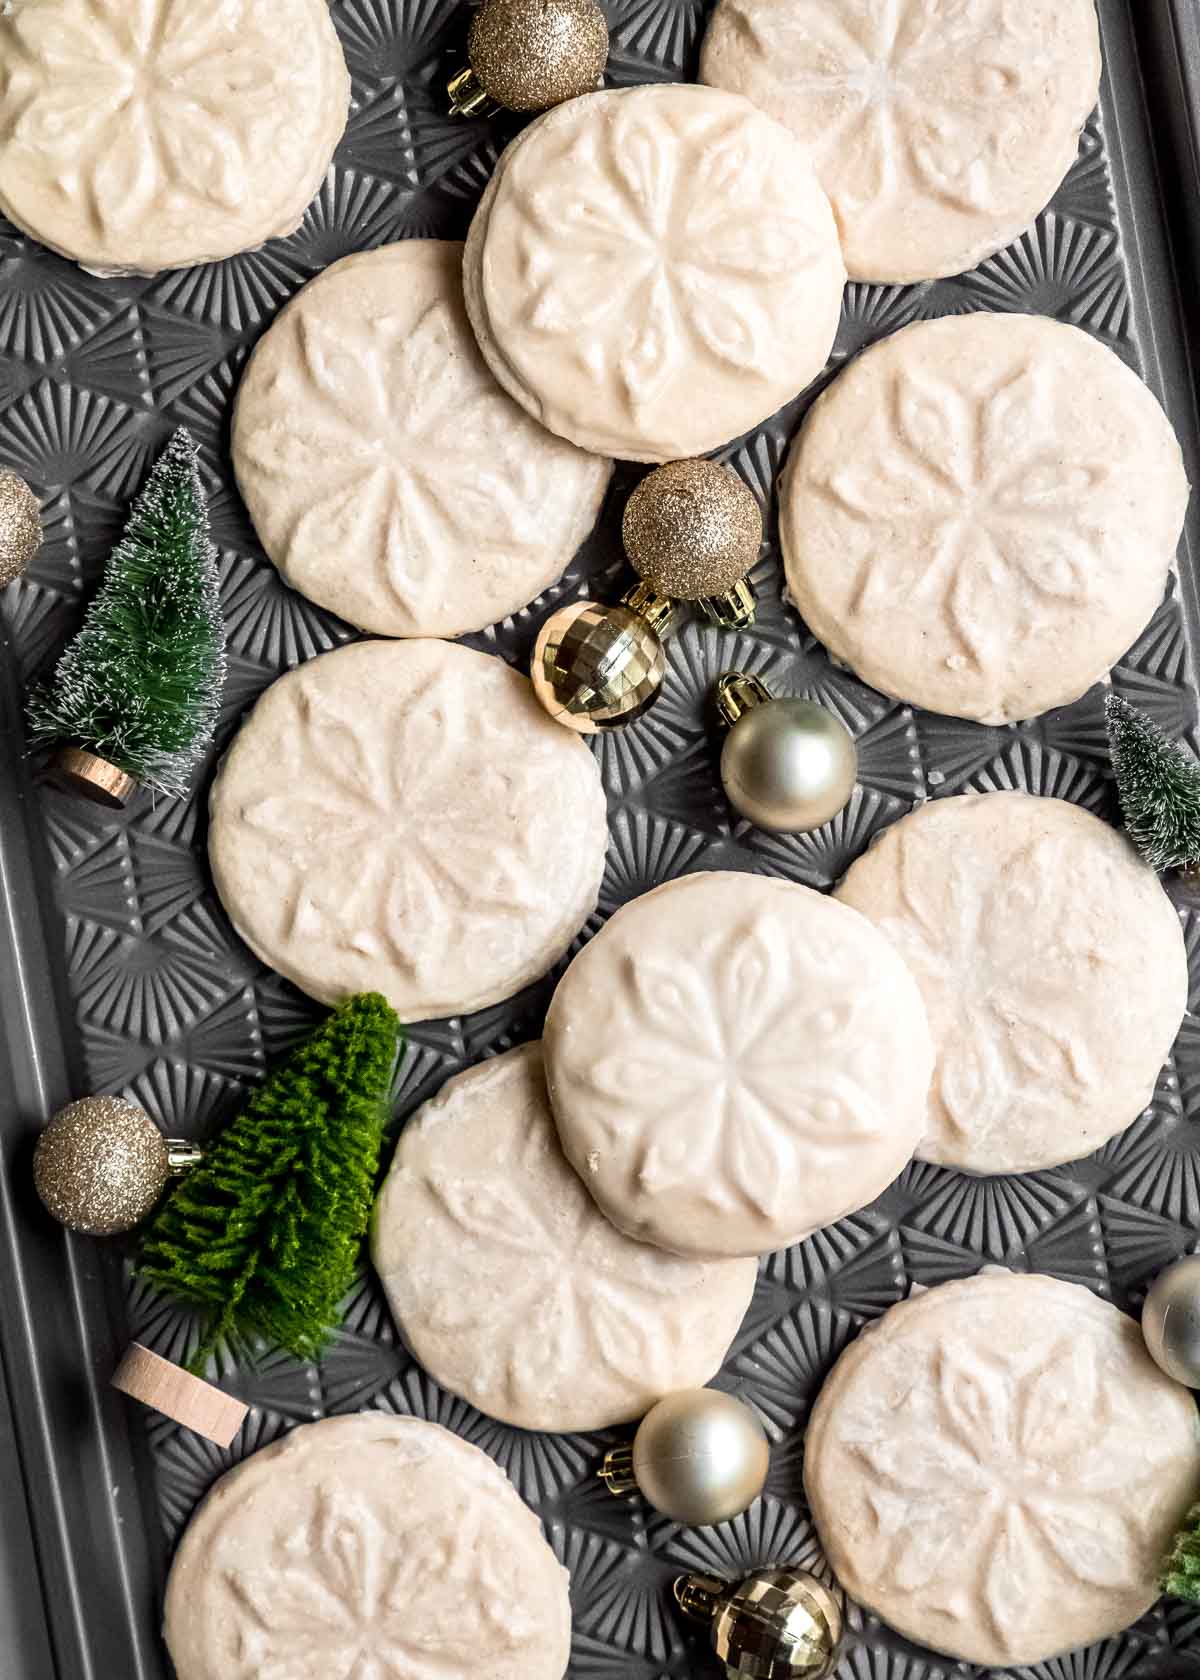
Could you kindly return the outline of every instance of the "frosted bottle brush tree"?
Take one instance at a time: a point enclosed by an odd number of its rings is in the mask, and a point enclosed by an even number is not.
[[[196,443],[180,428],[160,456],[132,510],[125,532],[108,559],[103,583],[50,680],[33,693],[27,710],[35,743],[63,743],[57,768],[77,790],[108,805],[123,805],[139,784],[168,795],[183,795],[215,728],[225,670],[225,637],[218,592],[217,553],[209,533],[207,503],[200,476]]]
[[[1105,704],[1111,757],[1126,829],[1148,866],[1159,872],[1169,869],[1194,870],[1200,865],[1200,764],[1192,754],[1175,743],[1147,716],[1118,695],[1110,694]]]

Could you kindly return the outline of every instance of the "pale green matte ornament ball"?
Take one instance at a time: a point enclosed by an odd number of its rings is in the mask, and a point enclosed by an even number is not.
[[[746,1510],[760,1494],[769,1468],[769,1445],[765,1431],[755,1412],[736,1398],[711,1388],[679,1391],[663,1398],[644,1416],[632,1444],[610,1450],[600,1473],[613,1493],[624,1496],[637,1492],[658,1511],[678,1522],[701,1526],[722,1523]]]
[[[727,797],[739,813],[762,830],[781,833],[806,833],[831,820],[847,805],[857,778],[857,752],[853,738],[838,718],[815,702],[796,698],[774,698],[758,679],[742,673],[727,673],[717,684],[717,707],[730,728],[721,753],[720,773]]]
[[[1158,1275],[1148,1294],[1142,1314],[1143,1337],[1151,1356],[1167,1375],[1188,1387],[1200,1389],[1200,1255],[1189,1255],[1173,1263]]]

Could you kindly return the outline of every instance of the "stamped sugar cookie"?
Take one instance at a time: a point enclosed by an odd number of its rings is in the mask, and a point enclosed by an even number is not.
[[[233,429],[233,456],[239,484],[264,547],[293,587],[361,628],[396,636],[454,636],[482,628],[520,609],[557,579],[594,523],[611,473],[611,463],[572,447],[533,421],[496,385],[477,348],[462,306],[460,243],[410,240],[342,260],[303,290],[259,343],[240,388]]]
[[[1116,1634],[1144,1615],[1158,1597],[1155,1576],[1198,1486],[1200,1459],[1194,1397],[1153,1365],[1135,1322],[1082,1287],[1042,1275],[1016,1275],[989,1269],[976,1277],[940,1285],[893,1307],[844,1351],[821,1391],[805,1436],[805,1485],[824,1551],[847,1592],[910,1639],[968,1663],[1005,1668],[1030,1665]]]
[[[981,1174],[1033,1171],[1086,1156],[1128,1125],[1148,1104],[1185,1010],[1188,984],[1185,946],[1178,917],[1155,875],[1143,865],[1123,835],[1076,805],[1014,791],[945,798],[924,805],[889,828],[851,868],[836,895],[873,921],[903,956],[921,988],[938,1055],[918,1157]]]
[[[564,1151],[607,1217],[628,1234],[687,1256],[760,1254],[784,1247],[873,1200],[908,1162],[921,1133],[933,1053],[918,986],[888,942],[859,914],[806,887],[767,877],[720,872],[694,874],[668,883],[622,907],[574,960],[553,996],[545,1028],[546,1078]]]
[[[567,1575],[544,1538],[538,1521],[491,1458],[440,1426],[414,1418],[370,1412],[302,1426],[226,1473],[207,1496],[184,1534],[170,1574],[165,1603],[165,1639],[179,1680],[332,1680],[337,1677],[486,1675],[489,1680],[561,1680],[568,1661],[571,1624]]]
[[[781,490],[781,534],[789,589],[801,614],[832,655],[885,694],[937,711],[993,724],[1025,719],[1076,700],[1120,658],[1158,607],[1181,531],[1189,493],[1181,452],[1169,421],[1151,392],[1114,353],[1077,328],[1036,317],[979,313],[913,324],[864,352],[816,402],[791,451]]]
[[[0,9],[0,210],[35,239],[102,275],[155,272],[217,261],[295,231],[324,177],[349,115],[350,81],[326,0],[16,0]]]
[[[635,460],[660,461],[703,454],[759,423],[804,388],[825,365],[837,329],[845,274],[833,215],[802,148],[785,129],[738,97],[692,85],[671,84],[604,92],[569,101],[534,121],[504,152],[470,229],[463,266],[467,307],[484,356],[505,388],[549,429],[594,452]]]
[[[489,1060],[452,1079],[406,1126],[373,1219],[372,1256],[402,1334],[420,1363],[437,1381],[494,1417],[527,1430],[588,1431],[640,1418],[667,1393],[704,1386],[718,1371],[751,1301],[758,1269],[752,1258],[701,1263],[625,1237],[603,1216],[562,1154],[547,1098],[540,1044],[529,1044]]]
[[[961,273],[1018,236],[1049,202],[1077,156],[1080,133],[1098,98],[1102,59],[1094,0],[956,0],[952,7],[915,0],[720,0],[704,40],[701,80],[746,96],[786,124],[809,149],[837,216],[849,274],[855,280],[905,282]]]
[[[217,890],[238,932],[262,959],[313,997],[328,1003],[361,991],[381,991],[406,1022],[467,1012],[501,1001],[544,973],[563,952],[595,905],[607,846],[606,806],[597,764],[581,741],[549,720],[525,679],[496,658],[454,644],[421,639],[409,642],[364,642],[324,655],[279,678],[259,700],[222,763],[211,797],[210,858]]]

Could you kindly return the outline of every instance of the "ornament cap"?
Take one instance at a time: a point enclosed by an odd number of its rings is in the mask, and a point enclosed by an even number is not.
[[[167,1138],[164,1140],[167,1153],[167,1165],[169,1174],[174,1177],[181,1176],[203,1161],[204,1151],[200,1146],[189,1140],[177,1138]]]
[[[741,580],[727,591],[719,595],[702,597],[697,604],[709,620],[721,628],[735,630],[747,628],[754,622],[756,615],[756,596],[753,586],[747,578]]]
[[[652,586],[640,580],[621,597],[621,603],[642,618],[660,638],[665,638],[671,628],[674,611],[674,603],[672,599],[655,591]]]
[[[53,768],[56,775],[70,790],[108,809],[123,810],[139,786],[136,779],[107,760],[85,749],[67,745],[57,752],[53,761]]]
[[[749,673],[727,670],[718,680],[716,687],[716,705],[723,722],[731,728],[748,711],[757,706],[770,702],[774,697],[759,678]]]
[[[488,92],[470,65],[459,70],[450,80],[447,87],[450,103],[451,114],[458,117],[479,118],[491,116],[501,108]]]
[[[111,1380],[114,1388],[159,1412],[224,1449],[230,1446],[248,1414],[249,1406],[135,1341],[127,1350]]]
[[[691,1618],[704,1623],[711,1622],[722,1606],[729,1590],[728,1585],[716,1578],[695,1574],[676,1577],[673,1586],[673,1592],[680,1609]]]
[[[634,1470],[634,1456],[632,1443],[627,1443],[610,1449],[606,1454],[598,1474],[605,1483],[610,1493],[618,1497],[630,1497],[638,1493],[638,1486]]]

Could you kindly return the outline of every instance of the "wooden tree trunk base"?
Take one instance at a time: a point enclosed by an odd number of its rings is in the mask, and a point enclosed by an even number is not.
[[[123,1393],[160,1412],[224,1449],[229,1447],[250,1410],[244,1403],[139,1344],[134,1342],[126,1352],[112,1379],[112,1385]]]
[[[99,756],[78,747],[64,747],[55,755],[54,770],[59,779],[72,791],[110,809],[123,809],[139,786],[135,778]]]

